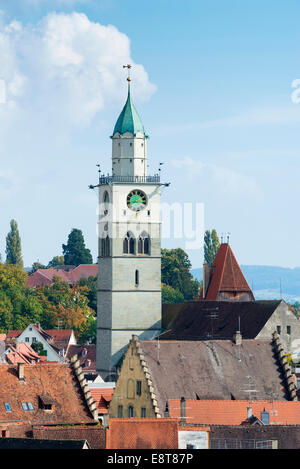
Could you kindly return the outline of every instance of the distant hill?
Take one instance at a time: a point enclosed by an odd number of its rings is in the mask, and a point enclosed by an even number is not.
[[[241,268],[257,300],[262,299],[280,299],[280,297],[287,301],[292,303],[296,301],[300,301],[300,267],[292,268],[286,268],[274,266],[241,265]],[[202,268],[192,269],[191,272],[197,280],[202,280]]]

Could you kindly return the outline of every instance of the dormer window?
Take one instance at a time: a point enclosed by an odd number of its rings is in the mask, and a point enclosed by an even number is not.
[[[40,409],[49,411],[53,409],[53,401],[49,398],[46,396],[39,396],[38,399],[39,407]]]

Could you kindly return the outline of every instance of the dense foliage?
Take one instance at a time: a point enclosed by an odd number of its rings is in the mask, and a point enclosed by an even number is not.
[[[31,289],[26,286],[27,277],[27,273],[23,271],[21,266],[0,263],[0,332],[6,332],[11,329],[18,330],[22,330],[27,327],[30,323],[39,323],[43,329],[52,329],[58,326],[62,328],[73,329],[77,338],[79,343],[83,343],[88,340],[95,341],[96,322],[95,317],[96,313],[89,305],[89,301],[90,290],[88,286],[75,284],[71,289],[67,283],[62,282],[60,278],[55,277],[53,285]]]
[[[81,264],[92,264],[93,262],[92,256],[90,250],[87,248],[85,246],[84,238],[81,230],[77,229],[72,229],[71,233],[69,234],[67,244],[63,244],[62,246],[64,258],[64,265],[72,265],[77,266]]]
[[[191,267],[191,263],[185,251],[180,248],[175,249],[162,249],[161,269],[162,275],[162,282],[164,286],[172,287],[175,293],[168,289],[163,291],[163,302],[165,298],[169,302],[180,302],[178,298],[183,298],[183,300],[189,300],[198,297],[199,294],[200,282],[194,278],[190,271]]]

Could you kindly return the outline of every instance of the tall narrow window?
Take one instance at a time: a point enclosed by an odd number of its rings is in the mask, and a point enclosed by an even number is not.
[[[139,397],[141,395],[142,391],[142,381],[138,380],[136,382],[136,393]]]
[[[145,407],[141,407],[141,418],[146,418],[146,408]]]
[[[139,284],[139,272],[137,269],[135,272],[135,285],[138,286]]]
[[[133,418],[134,416],[134,409],[132,405],[131,404],[128,408],[128,416],[129,418]]]
[[[109,195],[107,191],[104,194],[103,200],[104,206],[104,214],[105,216],[108,212],[109,204]]]
[[[118,405],[118,418],[123,418],[123,407],[122,405]]]
[[[126,254],[135,254],[135,239],[132,233],[128,231],[123,241],[123,253]]]
[[[150,255],[150,239],[149,235],[145,232],[142,232],[139,238],[138,243],[138,254],[141,254]]]
[[[106,256],[110,256],[110,240],[108,235],[105,240],[105,254]]]

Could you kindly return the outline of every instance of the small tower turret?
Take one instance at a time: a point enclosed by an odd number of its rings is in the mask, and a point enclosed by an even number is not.
[[[147,137],[142,122],[135,108],[131,98],[130,87],[131,79],[128,71],[128,93],[127,100],[115,125],[112,137],[112,174],[116,176],[147,177]],[[130,71],[131,65],[124,66]]]

